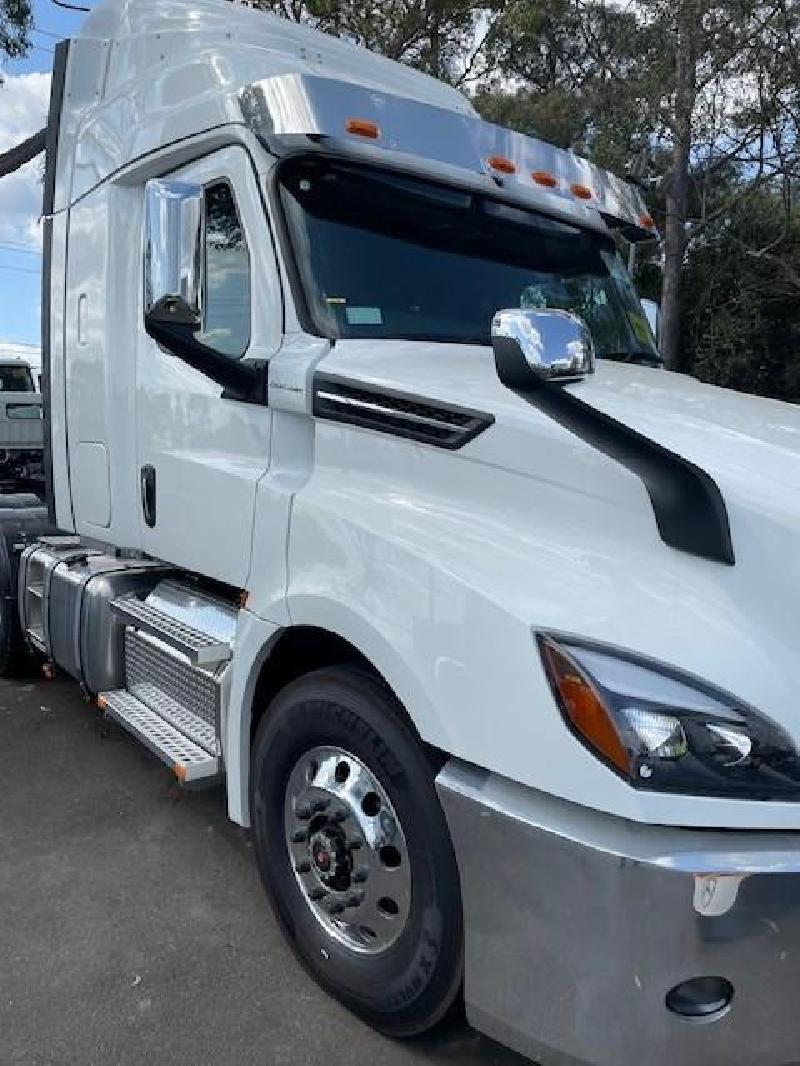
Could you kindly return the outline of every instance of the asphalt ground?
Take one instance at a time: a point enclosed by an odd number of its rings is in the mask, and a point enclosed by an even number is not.
[[[263,894],[248,834],[227,820],[223,790],[185,792],[140,744],[84,702],[78,687],[66,679],[43,681],[34,673],[28,678],[0,685],[0,1066],[170,1066],[411,1066],[523,1066],[526,1061],[464,1027],[408,1042],[395,1042],[376,1034],[320,990],[299,966],[283,939]]]

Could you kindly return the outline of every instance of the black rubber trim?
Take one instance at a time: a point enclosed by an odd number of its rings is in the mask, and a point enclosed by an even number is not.
[[[728,514],[724,500],[717,484],[704,470],[613,418],[599,411],[562,387],[542,379],[531,369],[515,340],[496,336],[493,345],[498,376],[505,386],[588,444],[625,467],[641,479],[649,494],[661,538],[669,546],[700,557],[729,565],[735,564]]]
[[[45,501],[50,522],[54,525],[56,521],[53,476],[50,376],[51,364],[51,297],[53,229],[52,215],[54,208],[58,146],[65,81],[70,41],[58,42],[55,50],[45,148],[45,165],[43,195],[43,245],[41,319],[41,385],[43,408],[43,465],[45,484]]]
[[[494,424],[494,415],[476,410],[452,405],[411,394],[375,386],[334,375],[317,373],[314,380],[313,411],[316,416],[327,420],[381,432],[448,450],[457,450]],[[332,395],[343,402],[341,406],[325,394]],[[368,405],[377,405],[383,410],[371,410]]]

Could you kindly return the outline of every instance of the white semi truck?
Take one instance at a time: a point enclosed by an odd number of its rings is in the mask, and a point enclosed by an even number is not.
[[[334,38],[219,0],[103,0],[75,39],[57,49],[46,143],[43,346],[48,507],[26,497],[6,498],[2,512],[2,667],[10,672],[21,639],[80,684],[102,709],[156,753],[187,787],[224,781],[231,819],[250,828],[268,896],[299,958],[326,989],[386,1034],[424,1032],[462,1002],[473,1025],[541,1062],[619,1066],[776,1066],[800,1059],[800,674],[798,667],[800,416],[796,407],[716,389],[664,371],[616,243],[654,238],[653,224],[636,190],[569,153],[484,122],[456,90]]]

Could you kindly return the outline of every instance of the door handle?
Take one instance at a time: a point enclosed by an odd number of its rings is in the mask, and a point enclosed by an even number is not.
[[[140,476],[141,503],[144,519],[148,527],[154,527],[156,522],[156,472],[154,467],[150,464],[142,466]]]

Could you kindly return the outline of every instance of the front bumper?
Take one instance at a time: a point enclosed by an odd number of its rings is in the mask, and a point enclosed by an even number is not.
[[[640,825],[572,805],[451,759],[438,776],[437,787],[447,817],[460,870],[465,920],[465,994],[468,1017],[476,1028],[547,1066],[799,1066],[800,1048],[800,833],[684,830]],[[667,1010],[666,994],[679,983],[701,976],[724,977],[735,991],[730,1007],[707,1020],[688,1019]]]

